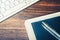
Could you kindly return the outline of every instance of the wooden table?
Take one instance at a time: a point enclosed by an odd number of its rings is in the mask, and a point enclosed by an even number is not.
[[[27,32],[26,31],[24,23],[26,19],[28,19],[38,17],[43,15],[47,15],[52,13],[59,12],[60,10],[60,0],[54,0],[56,1],[52,0],[42,0],[38,2],[29,7],[25,9],[20,12],[17,12],[19,13],[15,15],[10,18],[9,18],[6,20],[0,23],[0,40],[28,40]]]

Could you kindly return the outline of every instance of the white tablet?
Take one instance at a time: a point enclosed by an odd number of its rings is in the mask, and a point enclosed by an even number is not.
[[[26,30],[29,38],[29,40],[60,40],[60,30],[59,32],[60,28],[60,12],[55,13],[51,14],[50,14],[43,16],[30,19],[26,20],[25,23]],[[45,27],[43,27],[43,22],[47,24],[49,26],[44,28]],[[55,36],[55,34],[56,34],[56,35]],[[58,37],[59,37],[59,38],[58,39]]]

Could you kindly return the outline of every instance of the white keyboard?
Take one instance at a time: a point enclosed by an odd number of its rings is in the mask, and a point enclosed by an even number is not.
[[[25,8],[29,6],[38,1],[39,0],[0,0],[0,22],[13,15]]]

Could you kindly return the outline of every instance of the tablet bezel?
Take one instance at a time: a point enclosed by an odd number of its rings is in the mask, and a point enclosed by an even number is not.
[[[25,23],[26,30],[29,38],[29,40],[36,40],[36,38],[32,27],[31,23],[44,20],[49,19],[55,17],[60,16],[60,12],[58,12],[56,13],[50,14],[38,17],[26,20]]]

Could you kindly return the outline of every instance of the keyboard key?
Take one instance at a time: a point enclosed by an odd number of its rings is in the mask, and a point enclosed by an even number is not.
[[[6,8],[6,10],[10,9],[10,6],[6,6],[5,10]]]
[[[10,5],[11,8],[15,6],[14,5],[12,2]]]
[[[15,1],[14,4],[17,5],[20,3],[17,1]]]
[[[5,12],[5,9],[4,8],[0,8],[0,12],[3,13]]]
[[[10,5],[9,1],[6,1],[5,5]]]
[[[19,0],[21,1],[17,0],[21,3],[24,1],[26,0]]]
[[[0,13],[0,19],[4,18],[3,17],[2,13],[1,15]]]
[[[7,1],[8,0],[1,0],[3,3]]]
[[[27,4],[31,2],[30,0],[26,0],[26,2]]]
[[[16,0],[9,0],[10,2],[14,2]]]

